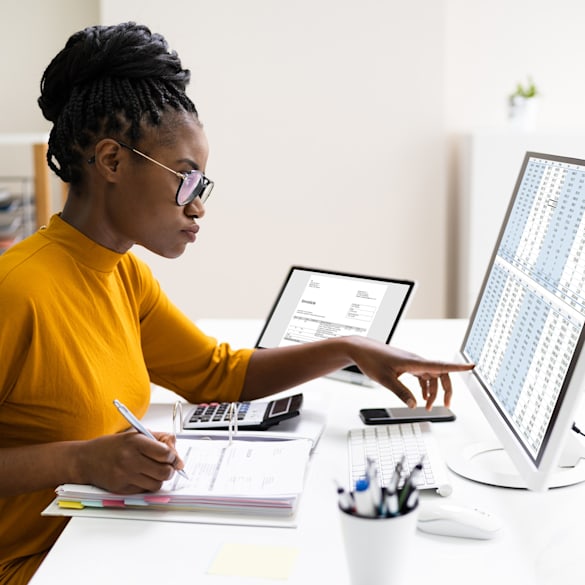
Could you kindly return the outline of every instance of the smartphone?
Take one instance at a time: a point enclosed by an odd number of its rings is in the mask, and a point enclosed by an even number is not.
[[[449,408],[442,406],[435,406],[429,411],[422,407],[409,408],[405,407],[377,408],[360,409],[360,417],[363,422],[370,425],[383,424],[393,424],[409,422],[429,421],[433,422],[452,421],[456,419],[455,415]]]

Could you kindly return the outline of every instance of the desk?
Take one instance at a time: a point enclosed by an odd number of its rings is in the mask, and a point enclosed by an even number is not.
[[[358,408],[398,404],[398,400],[384,388],[368,388],[326,379],[320,379],[301,386],[302,391],[321,400],[328,413],[328,423],[309,465],[305,489],[300,504],[297,528],[273,528],[77,518],[72,519],[32,581],[32,585],[65,585],[117,583],[150,584],[173,583],[273,585],[287,582],[254,578],[211,576],[206,571],[224,544],[280,545],[299,552],[287,583],[293,585],[329,584],[345,585],[349,583],[343,552],[333,480],[338,479],[346,483],[347,471],[346,431],[359,425]],[[492,541],[476,541],[416,533],[417,562],[407,584],[450,583],[541,585],[583,581],[585,570],[580,557],[582,531],[585,527],[585,484],[539,493],[490,487],[474,483],[452,474],[453,501],[487,510],[503,519],[504,527],[500,535]],[[465,329],[465,320],[405,320],[397,331],[393,344],[430,357],[451,359],[459,346]],[[470,441],[493,438],[477,407],[457,378],[453,376],[455,392],[452,407],[458,416],[456,422],[435,424],[434,429],[445,455]],[[238,346],[253,344],[259,329],[258,321],[200,321],[203,329]],[[153,393],[153,400],[172,400],[161,391]],[[424,498],[440,498],[433,494],[424,494]]]

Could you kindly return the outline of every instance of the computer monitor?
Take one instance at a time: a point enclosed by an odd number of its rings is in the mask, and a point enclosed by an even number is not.
[[[540,490],[585,481],[585,447],[579,444],[580,438],[570,430],[585,387],[585,354],[582,350],[585,330],[585,160],[527,152],[506,215],[460,350],[464,360],[477,364],[472,371],[464,375],[470,390],[494,432],[499,445],[470,445],[448,464],[457,473],[483,483]],[[511,473],[502,473],[506,456],[512,461]]]

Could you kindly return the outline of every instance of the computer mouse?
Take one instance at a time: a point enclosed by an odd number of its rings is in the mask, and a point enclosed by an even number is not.
[[[417,524],[419,530],[429,533],[454,537],[486,540],[494,538],[502,527],[501,521],[493,515],[485,511],[449,502],[439,502],[437,503],[421,503]]]

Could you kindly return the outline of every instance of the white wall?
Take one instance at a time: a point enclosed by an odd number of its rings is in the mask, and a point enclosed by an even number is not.
[[[502,126],[507,122],[506,97],[514,90],[516,83],[532,75],[542,93],[538,123],[538,129],[585,128],[585,115],[583,109],[583,96],[585,92],[585,77],[582,73],[585,53],[585,36],[583,26],[585,19],[585,3],[579,0],[498,0],[446,0],[445,59],[445,123],[448,131],[468,131],[472,128]]]
[[[457,293],[458,282],[462,291],[469,283],[461,282],[467,273],[484,273],[485,266],[457,267],[457,257],[465,257],[469,244],[456,236],[466,229],[458,230],[456,226],[467,193],[460,192],[457,187],[457,177],[460,173],[456,145],[463,135],[488,136],[505,136],[508,131],[511,138],[503,150],[498,145],[498,140],[490,141],[494,150],[486,153],[486,163],[475,161],[485,175],[487,162],[501,160],[502,152],[514,153],[514,160],[500,166],[492,164],[491,172],[496,175],[490,182],[491,186],[502,184],[500,174],[510,178],[505,191],[492,194],[500,209],[504,199],[503,210],[507,205],[525,152],[520,149],[514,150],[513,145],[524,145],[527,150],[542,151],[545,143],[555,149],[552,153],[581,157],[585,147],[576,148],[577,138],[585,128],[585,114],[582,97],[585,93],[585,78],[582,74],[585,45],[583,26],[585,19],[585,3],[579,0],[493,0],[446,0],[446,9],[444,86],[445,90],[445,127],[450,141],[449,168],[450,179],[447,192],[448,218],[448,271],[447,286],[448,314],[466,317],[469,313],[457,311],[457,307],[468,306],[469,299]],[[540,90],[538,118],[534,130],[521,137],[509,128],[507,98],[518,82],[525,80],[532,75]],[[484,229],[473,234],[476,239],[475,246],[492,251],[500,226],[487,224],[493,214],[483,220]],[[487,191],[487,185],[478,186],[482,193]],[[511,163],[517,169],[510,174]]]
[[[19,0],[15,2],[1,0],[2,33],[0,37],[0,77],[2,81],[0,95],[0,135],[27,134],[41,135],[48,134],[51,126],[43,117],[37,103],[40,92],[40,82],[43,72],[50,60],[64,45],[68,37],[74,32],[99,20],[99,0]],[[33,162],[31,148],[26,144],[4,144],[0,136],[0,177],[28,177],[32,175]],[[61,203],[61,183],[55,176],[52,184],[55,203]]]
[[[409,315],[441,315],[445,305],[445,198],[442,87],[443,54],[442,2],[405,3],[396,1],[300,0],[279,3],[272,0],[168,1],[162,11],[159,4],[142,0],[102,0],[102,17],[106,24],[134,18],[165,35],[193,73],[192,96],[198,106],[211,143],[211,156],[207,172],[217,183],[197,242],[180,260],[168,261],[153,257],[152,266],[175,301],[191,315],[264,317],[291,263],[416,279],[421,283]]]
[[[0,132],[41,132],[48,129],[36,105],[41,71],[71,33],[100,19],[106,24],[134,18],[165,34],[193,72],[191,94],[199,108],[213,146],[208,171],[217,184],[197,243],[178,261],[151,260],[153,268],[172,298],[192,316],[263,316],[289,265],[295,263],[415,278],[420,285],[408,315],[438,317],[452,310],[457,277],[456,252],[461,243],[455,238],[458,198],[453,179],[458,161],[452,156],[451,142],[459,132],[506,125],[506,97],[517,82],[532,74],[542,90],[540,128],[583,127],[585,119],[580,97],[585,94],[585,77],[581,75],[581,58],[585,53],[585,38],[580,27],[585,20],[585,4],[578,0],[421,0],[412,3],[395,0],[168,0],[164,3],[143,0],[23,0],[3,7],[3,21],[9,22],[0,38],[0,71],[7,82],[0,94]],[[0,157],[0,172],[8,158]]]
[[[52,0],[48,2],[41,0],[20,0],[13,2],[2,0],[1,5],[2,34],[0,36],[0,70],[2,78],[0,129],[2,133],[22,132],[33,133],[48,131],[51,126],[43,118],[36,101],[40,93],[40,80],[44,70],[52,58],[64,45],[70,34],[97,21],[99,17],[99,0]]]

